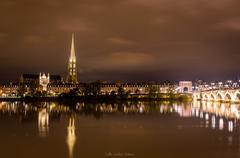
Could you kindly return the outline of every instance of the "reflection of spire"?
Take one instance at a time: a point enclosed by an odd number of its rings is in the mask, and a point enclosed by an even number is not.
[[[48,135],[49,129],[49,115],[46,109],[43,109],[39,111],[38,116],[38,123],[39,135],[44,137],[44,136]]]
[[[74,118],[70,118],[69,121],[68,130],[67,128],[68,132],[67,139],[67,143],[69,150],[69,158],[72,158],[73,156],[73,151],[76,140],[75,129],[75,122]]]

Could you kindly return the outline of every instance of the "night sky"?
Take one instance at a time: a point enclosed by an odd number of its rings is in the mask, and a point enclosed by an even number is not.
[[[21,73],[30,73],[49,72],[52,74],[60,74],[66,77],[67,71],[67,64],[70,51],[71,34],[75,32],[75,41],[77,57],[78,75],[79,80],[83,82],[99,80],[116,81],[144,81],[185,80],[201,79],[212,80],[233,79],[240,76],[239,64],[240,52],[240,0],[75,0],[1,0],[0,3],[0,75],[0,81],[4,82],[8,80],[17,80]]]

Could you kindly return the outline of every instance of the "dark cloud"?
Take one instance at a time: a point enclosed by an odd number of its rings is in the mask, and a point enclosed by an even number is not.
[[[235,77],[239,75],[238,65],[240,57],[240,20],[239,1],[235,0],[159,0],[76,0],[69,1],[67,0],[38,0],[34,1],[30,0],[2,0],[0,3],[0,17],[1,21],[0,30],[0,57],[1,61],[0,66],[1,75],[0,80],[16,79],[22,73],[37,73],[41,71],[66,75],[66,66],[70,49],[71,32],[75,32],[78,63],[79,78],[83,81],[98,80],[98,79],[109,80],[121,80],[132,81],[143,80],[152,81],[190,79],[200,78],[207,79],[225,79]]]

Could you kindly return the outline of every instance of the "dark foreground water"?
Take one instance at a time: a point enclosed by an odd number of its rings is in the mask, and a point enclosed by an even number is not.
[[[177,104],[150,102],[107,104],[100,103],[96,104],[78,103],[70,108],[66,105],[61,105],[58,103],[38,103],[0,102],[0,158],[51,158],[101,158],[120,157],[143,158],[167,158],[174,157],[178,158],[182,157],[187,158],[220,158],[224,157],[229,158],[240,157],[240,148],[239,113],[239,105],[232,104],[208,103],[201,103],[197,102],[185,104]]]

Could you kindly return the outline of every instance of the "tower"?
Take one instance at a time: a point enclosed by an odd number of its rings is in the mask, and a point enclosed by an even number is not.
[[[77,77],[76,62],[75,48],[74,43],[74,34],[72,34],[71,49],[69,60],[68,65],[68,75],[67,82],[72,84],[76,84],[77,82]]]
[[[43,87],[42,88],[43,91],[47,91],[47,86],[50,82],[50,76],[49,72],[48,75],[45,75],[45,73],[41,74],[40,72],[39,79],[39,85]]]

